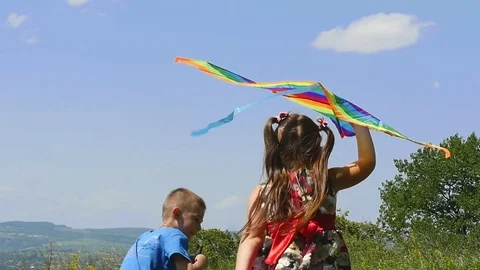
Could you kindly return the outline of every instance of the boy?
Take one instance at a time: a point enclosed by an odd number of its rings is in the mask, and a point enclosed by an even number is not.
[[[202,254],[195,256],[195,262],[191,262],[188,252],[188,242],[201,228],[206,208],[204,200],[196,194],[189,190],[184,188],[179,188],[170,192],[164,201],[162,214],[163,222],[163,226],[159,229],[146,232],[140,236],[127,253],[122,263],[120,270],[168,270],[172,269],[181,270],[190,270],[205,269],[207,265],[207,258]]]

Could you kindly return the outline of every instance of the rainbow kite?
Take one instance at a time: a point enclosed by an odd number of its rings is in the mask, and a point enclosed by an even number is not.
[[[442,150],[445,154],[446,158],[450,157],[450,151],[445,148],[430,144],[412,140],[356,105],[334,94],[321,83],[312,81],[288,81],[268,83],[264,83],[256,82],[215,65],[206,61],[177,57],[175,63],[184,63],[197,68],[201,71],[217,78],[233,84],[266,89],[274,93],[261,100],[237,108],[227,116],[215,122],[210,123],[206,128],[192,132],[193,137],[204,134],[211,129],[232,121],[235,116],[242,111],[255,105],[267,99],[278,96],[283,96],[294,102],[307,107],[331,119],[337,128],[341,137],[348,137],[355,136],[354,130],[351,124],[362,126],[404,139],[423,146]]]

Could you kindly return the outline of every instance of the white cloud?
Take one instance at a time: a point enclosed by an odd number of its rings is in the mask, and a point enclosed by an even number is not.
[[[5,185],[0,185],[0,200],[8,200],[18,198],[18,191],[16,187]],[[0,211],[2,211],[1,208],[0,206]]]
[[[347,28],[337,27],[330,30],[321,32],[312,43],[314,47],[325,50],[330,49],[339,52],[355,52],[365,54],[370,54],[382,51],[388,51],[410,46],[416,43],[420,38],[422,30],[435,24],[432,22],[420,22],[412,15],[397,13],[378,13],[370,16],[363,17],[356,21],[351,22]]]
[[[231,195],[223,199],[223,200],[216,204],[214,206],[215,209],[220,209],[218,210],[224,209],[239,203],[243,201],[242,200],[240,196],[235,195]]]
[[[107,15],[107,13],[102,11],[97,11],[89,9],[85,7],[86,8],[83,8],[79,11],[83,14],[93,14],[98,16],[103,17]]]
[[[80,194],[74,191],[57,191],[47,188],[43,188],[32,193],[28,185],[16,186],[10,186],[0,185],[0,207],[1,219],[6,220],[46,220],[63,223],[83,223],[83,220],[94,220],[105,219],[101,222],[111,222],[104,217],[125,213],[134,214],[138,213],[155,216],[156,219],[160,215],[157,210],[145,209],[145,200],[134,199],[140,197],[134,193],[108,189],[95,189],[87,194]],[[41,210],[34,208],[40,200],[42,204]]]
[[[438,89],[441,87],[440,83],[438,81],[434,81],[433,84],[433,88]]]
[[[88,210],[89,214],[96,212],[106,211],[110,211],[118,209],[122,209],[137,210],[141,206],[141,202],[132,200],[131,196],[128,192],[124,192],[116,190],[106,189],[108,190],[99,190],[95,192],[84,198],[83,197],[82,203],[83,209]]]
[[[27,18],[27,16],[25,15],[20,15],[16,13],[11,13],[7,18],[7,23],[10,27],[15,28],[19,27],[22,23],[24,23]]]
[[[33,45],[37,44],[38,42],[38,36],[39,28],[33,28],[35,29],[23,31],[21,35],[21,41],[26,44]]]
[[[5,185],[0,185],[0,192],[11,192],[17,190],[14,187]]]
[[[71,5],[72,6],[81,6],[88,3],[88,0],[66,0],[67,4]]]
[[[34,45],[38,43],[38,39],[34,36],[29,37],[28,39],[26,39],[25,43],[32,45]]]

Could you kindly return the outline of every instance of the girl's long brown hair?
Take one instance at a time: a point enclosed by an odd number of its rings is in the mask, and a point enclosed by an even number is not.
[[[328,127],[323,127],[319,130],[319,126],[307,116],[296,114],[291,114],[281,121],[275,130],[273,125],[279,123],[276,117],[268,118],[264,128],[264,140],[265,146],[264,169],[267,180],[265,184],[270,188],[263,188],[251,208],[247,222],[241,231],[244,231],[243,240],[252,231],[256,231],[267,223],[277,223],[293,218],[300,218],[299,227],[304,225],[316,215],[326,196],[327,190],[328,168],[328,160],[334,144],[334,135]],[[314,189],[312,200],[301,209],[295,209],[290,201],[290,172],[297,171],[301,169],[307,169],[312,171],[313,185]],[[320,131],[324,131],[327,135],[326,143],[322,146],[322,139]]]

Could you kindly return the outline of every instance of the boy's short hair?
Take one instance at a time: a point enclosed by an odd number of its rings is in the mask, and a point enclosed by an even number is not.
[[[183,210],[191,211],[198,207],[202,208],[202,210],[206,210],[206,205],[203,199],[195,193],[185,188],[178,188],[171,191],[167,196],[163,204],[162,215],[164,219],[168,213],[175,207],[177,207]]]

